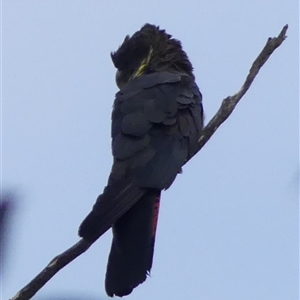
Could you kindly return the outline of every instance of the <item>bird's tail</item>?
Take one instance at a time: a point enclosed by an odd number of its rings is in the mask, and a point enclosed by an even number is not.
[[[155,235],[159,209],[160,197],[160,190],[151,189],[141,199],[116,221],[113,226],[113,239],[107,267],[106,278],[105,283],[106,291],[109,296],[123,296],[128,295],[138,285],[146,280],[146,277],[149,273],[152,266],[152,262],[154,249]]]
[[[120,181],[109,182],[104,191],[98,198],[92,210],[85,219],[84,219],[79,228],[79,236],[83,238],[88,241],[92,242],[96,240],[104,233],[125,213],[140,199],[141,199],[146,192],[146,189],[143,189],[136,186],[129,181],[124,180]]]

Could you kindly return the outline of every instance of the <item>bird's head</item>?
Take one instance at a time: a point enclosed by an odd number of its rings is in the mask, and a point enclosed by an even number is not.
[[[185,74],[193,77],[193,68],[186,54],[182,49],[181,43],[155,25],[145,24],[142,28],[131,36],[126,36],[122,44],[116,52],[111,53],[111,57],[114,64],[117,69],[116,78],[116,82],[119,88],[125,85],[129,81],[139,76],[160,71],[167,71]]]

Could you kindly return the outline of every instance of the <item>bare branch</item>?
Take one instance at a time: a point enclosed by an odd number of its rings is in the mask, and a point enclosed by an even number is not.
[[[90,243],[82,239],[81,240],[68,249],[64,252],[52,259],[48,265],[32,280],[23,288],[12,298],[9,300],[22,300],[29,299],[35,295],[37,291],[39,291],[57,272],[72,261],[83,253],[90,247],[92,243]]]
[[[198,150],[186,161],[188,161],[197,153],[198,153],[219,127],[229,116],[232,112],[237,104],[245,94],[250,87],[256,76],[261,68],[275,50],[277,48],[282,44],[286,37],[286,33],[289,25],[285,25],[278,36],[279,37],[269,38],[265,46],[253,63],[247,76],[246,79],[241,88],[237,93],[224,99],[222,102],[221,106],[215,115],[205,127],[199,139]],[[12,298],[9,300],[26,300],[32,297],[61,269],[87,250],[91,246],[93,242],[88,242],[82,239],[67,250],[56,257],[30,282],[23,288]]]
[[[289,25],[285,25],[282,29],[278,36],[279,37],[269,38],[266,44],[261,52],[255,60],[252,65],[246,78],[246,79],[241,88],[237,93],[232,96],[229,96],[223,100],[221,106],[217,112],[214,116],[204,128],[201,135],[199,139],[198,149],[191,156],[187,161],[188,161],[197,153],[198,153],[219,127],[229,116],[232,112],[237,104],[245,94],[247,92],[259,71],[264,64],[275,50],[277,48],[282,44],[286,37],[286,33]]]

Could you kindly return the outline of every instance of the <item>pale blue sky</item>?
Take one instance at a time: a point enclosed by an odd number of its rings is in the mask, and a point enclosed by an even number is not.
[[[196,157],[185,166],[183,173],[163,196],[158,228],[154,261],[151,277],[134,291],[127,299],[275,300],[298,300],[299,270],[298,224],[299,112],[299,9],[297,0],[213,1],[60,1],[3,0],[2,5],[2,57],[3,187],[20,195],[12,229],[3,287],[3,299],[8,299],[30,280],[56,255],[78,241],[77,229],[105,185],[112,161],[110,151],[110,117],[112,103],[117,90],[114,80],[115,72],[109,54],[121,44],[126,34],[132,34],[147,22],[159,25],[181,41],[194,66],[197,82],[203,94],[207,122],[216,111],[222,99],[239,89],[252,62],[261,50],[269,36],[277,36],[284,24],[289,23],[288,38],[264,66],[250,90],[231,116]],[[104,297],[104,277],[111,236],[110,231],[93,245],[88,251],[62,270],[44,287],[37,297],[62,293]]]

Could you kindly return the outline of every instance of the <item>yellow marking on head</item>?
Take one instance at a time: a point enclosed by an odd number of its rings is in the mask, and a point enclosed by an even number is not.
[[[143,74],[150,61],[152,54],[153,50],[152,47],[151,47],[149,52],[147,58],[143,59],[141,63],[141,64],[136,72],[132,75],[130,79],[132,79],[138,77]]]

